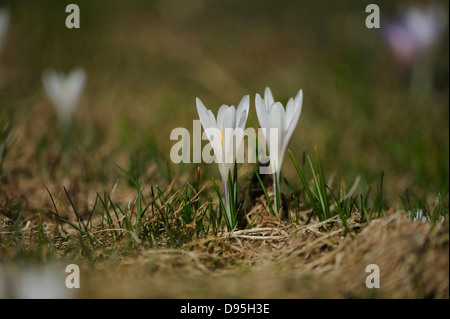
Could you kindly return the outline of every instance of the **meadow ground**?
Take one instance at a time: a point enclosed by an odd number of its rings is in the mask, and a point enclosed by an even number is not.
[[[69,290],[50,285],[62,296],[88,298],[449,298],[449,90],[449,64],[448,24],[439,40],[412,65],[396,61],[383,33],[389,20],[394,20],[409,3],[379,2],[382,19],[381,29],[365,28],[365,4],[359,1],[336,2],[266,1],[190,1],[187,7],[183,1],[78,1],[81,13],[81,29],[65,28],[65,4],[48,1],[0,1],[0,7],[10,10],[10,24],[0,54],[0,297],[24,297],[16,286],[30,269],[54,269],[55,278],[66,278],[65,265],[80,265],[81,289]],[[247,127],[259,127],[253,100],[267,85],[283,104],[301,88],[304,95],[302,115],[289,144],[282,171],[283,214],[270,214],[261,182],[271,197],[271,178],[256,179],[255,164],[239,164],[238,177],[239,216],[237,230],[228,233],[212,178],[221,179],[216,164],[175,164],[170,161],[170,130],[180,126],[192,131],[192,119],[198,119],[194,98],[199,97],[215,113],[221,104],[237,104],[244,94],[250,94],[250,111]],[[84,67],[88,79],[69,131],[60,132],[53,106],[43,89],[41,73],[49,67],[66,72],[76,67]],[[379,289],[366,288],[366,265],[378,264],[381,276]],[[437,2],[446,13],[448,2]],[[310,197],[308,191],[324,198]]]

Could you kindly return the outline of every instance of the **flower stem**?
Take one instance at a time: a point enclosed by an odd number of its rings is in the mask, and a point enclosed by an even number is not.
[[[273,182],[274,200],[274,208],[279,214],[281,205],[280,204],[281,202],[280,193],[279,174],[274,173],[273,176]]]
[[[229,192],[228,181],[226,178],[223,182],[224,189],[225,205],[226,212],[229,223],[231,226],[232,221],[231,216],[230,197]]]

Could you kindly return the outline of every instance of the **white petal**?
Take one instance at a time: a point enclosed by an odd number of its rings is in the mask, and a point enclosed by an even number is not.
[[[222,105],[219,109],[217,116],[217,127],[222,131],[224,128],[223,121],[224,123],[224,116],[225,112],[229,109],[229,106],[225,105]]]
[[[237,109],[236,116],[236,127],[241,127],[239,128],[245,129],[245,126],[249,112],[249,108],[250,104],[249,95],[245,95],[241,100]],[[246,115],[243,119],[242,115],[244,114]]]
[[[42,79],[45,91],[57,110],[58,112],[61,104],[61,82],[58,77],[57,73],[52,69],[50,69],[43,72]]]
[[[259,123],[261,128],[267,128],[269,125],[269,117],[270,113],[268,112],[264,103],[264,100],[262,100],[260,95],[256,93],[255,100],[255,107]]]
[[[241,149],[241,145],[244,137],[245,124],[247,119],[247,110],[243,110],[245,111],[242,113],[235,129],[235,150],[237,151]],[[235,156],[237,156],[237,152],[235,152]]]
[[[285,122],[286,116],[285,111],[281,103],[277,102],[272,105],[272,106],[270,110],[270,123],[271,123],[270,127],[274,127],[279,128],[283,133],[284,129],[286,121]]]
[[[295,103],[293,98],[290,98],[287,104],[286,109],[286,121],[285,126],[286,128],[289,127],[289,123],[290,123],[293,117],[295,110]]]
[[[294,105],[292,117],[290,121],[289,120],[289,125],[286,129],[286,140],[289,140],[299,120],[302,108],[303,96],[303,94],[301,90],[300,90],[296,97],[294,101]]]
[[[303,93],[301,89],[300,89],[296,95],[295,98],[296,102],[300,97],[302,101],[303,97]]]
[[[283,145],[281,150],[280,159],[281,157],[280,164],[281,164],[285,152],[290,139],[296,127],[299,120],[301,114],[303,98],[303,94],[301,90],[300,90],[295,99],[294,104],[294,113],[288,127],[286,129],[285,138],[284,136]]]
[[[204,129],[205,130],[211,127],[216,127],[216,122],[214,116],[210,110],[208,110],[199,98],[196,98],[196,102],[197,110],[200,120]]]
[[[302,90],[300,90],[296,97],[294,101],[293,107],[291,111],[292,113],[291,119],[286,119],[288,120],[289,124],[286,128],[286,129],[285,136],[286,134],[285,140],[289,140],[292,135],[295,128],[299,120],[302,108],[303,96]]]
[[[269,130],[268,142],[269,146],[270,157],[272,162],[271,165],[278,171],[281,166],[280,163],[281,162],[280,157],[282,157],[281,150],[283,145],[284,137],[285,123],[286,119],[285,115],[285,111],[281,103],[277,102],[272,105],[270,115],[270,129],[277,129],[277,138],[269,136],[274,132]],[[275,145],[272,143],[276,143]]]
[[[236,124],[236,110],[234,106],[230,106],[224,113],[223,124],[223,130],[225,130],[227,128],[234,128]]]
[[[217,163],[221,163],[224,162],[223,157],[222,135],[222,133],[218,128],[214,127],[210,127],[206,129],[205,128],[205,133],[210,142],[211,145],[214,151],[214,154],[216,158]]]
[[[247,119],[248,115],[247,110],[244,110],[240,115],[238,115],[239,113],[237,112],[236,118],[237,122],[236,124],[236,128],[240,129],[245,130],[245,126]],[[237,117],[239,116],[239,118]]]
[[[265,91],[264,100],[266,107],[266,109],[269,109],[274,103],[274,99],[271,91],[269,87],[266,87]]]
[[[64,88],[65,93],[64,99],[65,99],[64,103],[68,109],[67,111],[72,114],[77,105],[81,96],[86,80],[86,76],[84,70],[80,69],[75,69],[77,70],[72,71],[65,81]]]
[[[69,76],[68,80],[70,84],[72,91],[77,93],[76,96],[79,97],[82,90],[83,90],[86,80],[86,75],[84,70],[79,68],[71,72]]]
[[[225,162],[229,164],[234,161],[234,145],[233,130],[235,129],[236,119],[236,111],[233,105],[224,113],[224,122],[223,139],[222,144],[223,142],[223,147],[225,154]]]

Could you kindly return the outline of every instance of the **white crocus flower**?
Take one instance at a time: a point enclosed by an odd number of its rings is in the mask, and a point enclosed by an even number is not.
[[[276,200],[280,203],[279,193],[276,193],[277,188],[279,191],[279,178],[285,152],[289,141],[299,120],[302,108],[303,96],[301,89],[294,98],[290,98],[288,102],[285,110],[283,106],[280,102],[275,102],[271,90],[267,86],[263,100],[259,94],[256,94],[255,103],[258,119],[265,139],[268,145],[269,151],[270,167],[271,171],[274,175],[273,181],[274,185],[274,194],[276,194]]]
[[[425,216],[425,215],[422,209],[417,209],[416,213],[410,213],[409,215],[411,219],[415,222],[422,222],[420,223],[430,222],[430,220],[429,216]]]
[[[2,46],[9,24],[10,16],[9,11],[8,11],[5,9],[0,9],[0,54],[2,50]]]
[[[249,96],[245,95],[241,100],[237,109],[233,106],[222,105],[219,110],[217,116],[217,121],[211,110],[208,110],[199,98],[195,99],[200,120],[210,143],[214,151],[215,160],[218,164],[224,188],[226,213],[231,222],[230,202],[228,184],[228,175],[230,171],[233,176],[235,158],[243,140],[244,132],[245,127],[249,111]]]
[[[86,81],[86,75],[84,70],[78,67],[66,76],[53,70],[48,70],[44,72],[42,77],[45,90],[49,98],[55,107],[57,113],[59,126],[64,131],[70,127],[71,118],[80,98]]]

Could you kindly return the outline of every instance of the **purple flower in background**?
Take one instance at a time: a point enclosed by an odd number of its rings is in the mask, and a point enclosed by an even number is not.
[[[401,63],[407,65],[411,65],[414,61],[431,48],[439,41],[444,31],[447,21],[447,16],[444,10],[436,6],[431,5],[423,9],[412,7],[406,9],[398,20],[386,23],[387,26],[384,29],[384,35],[391,50],[396,60]]]

